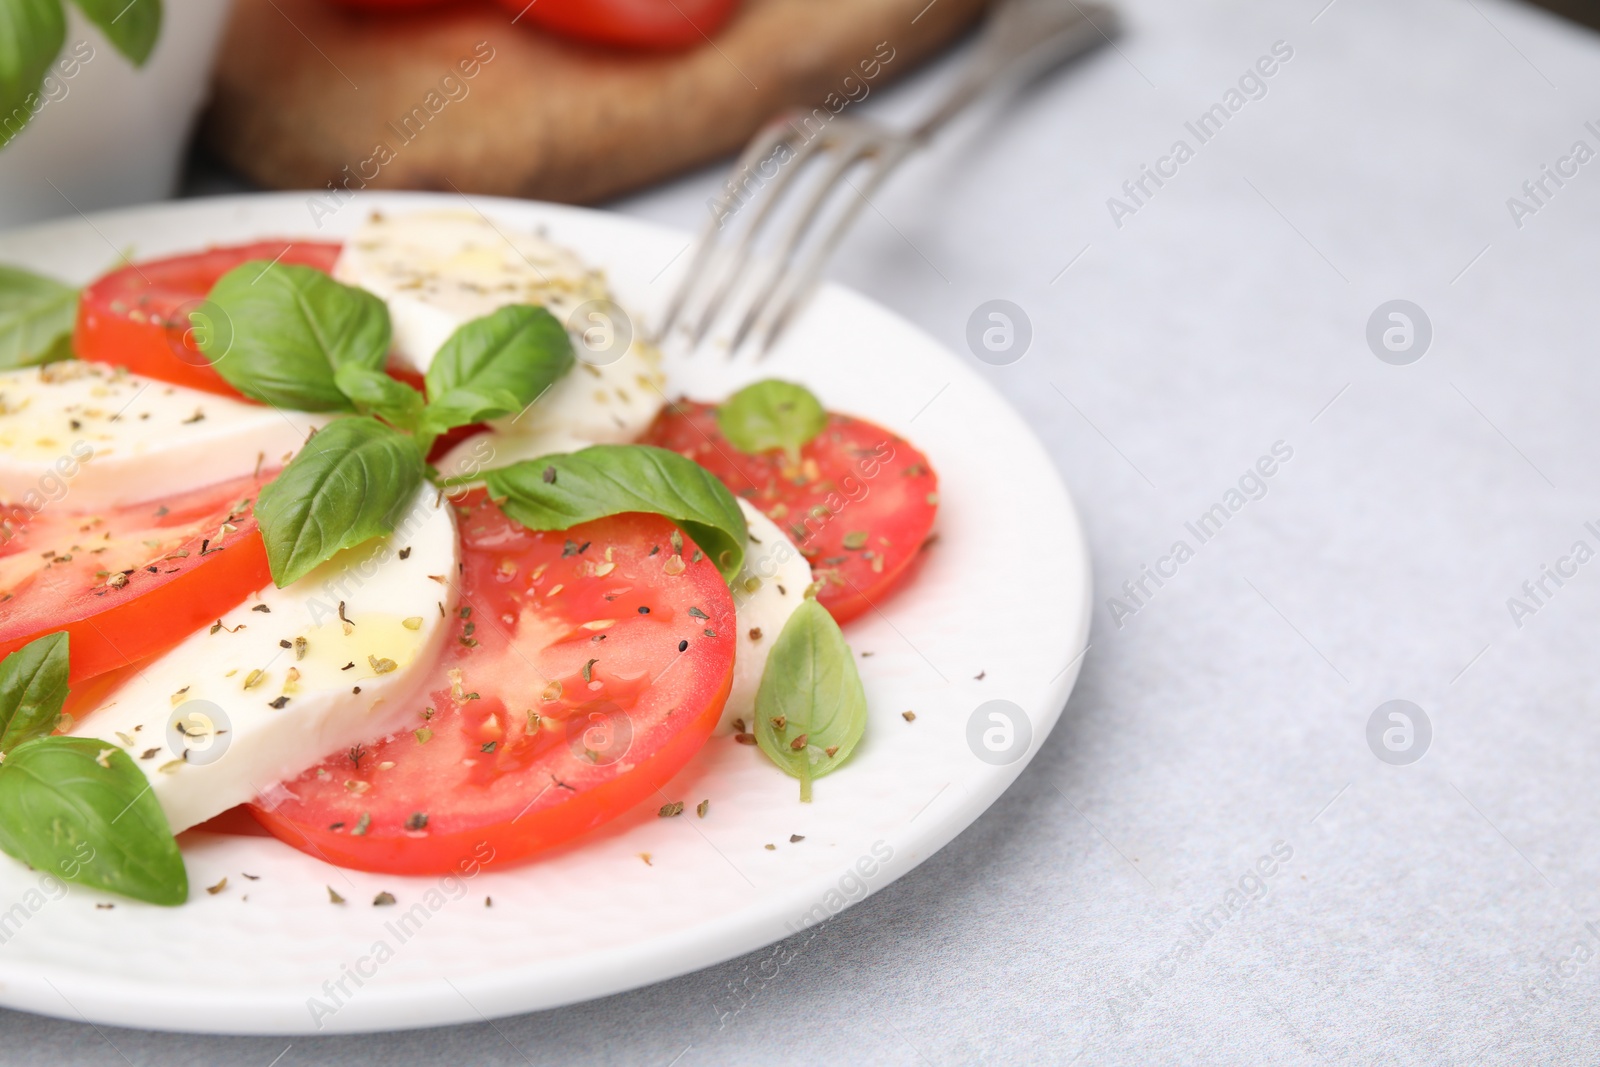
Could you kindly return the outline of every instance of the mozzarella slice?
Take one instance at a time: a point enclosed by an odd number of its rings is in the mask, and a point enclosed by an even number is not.
[[[565,432],[554,431],[543,434],[525,435],[505,435],[492,432],[475,435],[459,444],[434,464],[444,477],[475,479],[487,471],[525,460],[556,454],[578,451],[592,443]]]
[[[138,376],[95,363],[70,361],[0,373],[0,501],[34,506],[30,501],[71,497],[73,509],[87,511],[147,501],[251,474],[262,465],[280,467],[328,417],[279,410]]]
[[[475,213],[434,212],[374,217],[347,242],[334,271],[335,277],[381,296],[390,308],[396,360],[424,373],[440,347],[463,324],[511,303],[543,304],[572,332],[577,365],[525,411],[491,423],[493,467],[594,444],[632,442],[646,430],[665,402],[660,352],[642,338],[643,330],[619,317],[601,273],[587,268],[575,255],[539,235],[504,228]],[[484,470],[481,438],[459,446],[436,466],[451,477]]]
[[[576,367],[524,413],[492,422],[489,433],[463,441],[443,457],[436,467],[448,477],[459,476],[559,452],[571,452],[589,445],[631,443],[643,434],[664,404],[665,379],[659,368],[659,355],[650,347],[636,340],[623,356],[602,366],[584,360],[581,346]],[[485,464],[485,451],[493,460]]]
[[[576,347],[578,359],[572,371],[557,382],[523,414],[492,421],[491,428],[498,434],[532,436],[556,431],[566,432],[592,443],[627,443],[642,435],[664,405],[666,379],[660,368],[660,354],[653,346],[635,339],[626,351],[607,363],[591,359],[581,341]]]
[[[423,373],[437,351],[460,325],[507,305],[521,303],[545,306],[564,323],[582,303],[608,298],[603,275],[586,267],[576,255],[538,235],[499,226],[478,213],[441,211],[389,216],[375,214],[345,244],[333,271],[335,279],[364,288],[385,300],[391,312],[394,352],[399,361]]]
[[[732,687],[717,733],[733,733],[733,720],[742,718],[748,727],[753,724],[755,699],[769,651],[787,621],[804,599],[804,593],[813,580],[809,563],[782,530],[749,502],[739,498],[750,535],[744,568],[731,587],[735,600],[739,630]]]
[[[460,556],[451,506],[432,486],[424,486],[392,536],[345,551],[290,586],[263,590],[210,627],[196,632],[173,650],[138,667],[132,677],[72,729],[75,736],[91,736],[128,751],[148,779],[175,833],[249,800],[333,753],[392,732],[420,713],[455,602],[453,588]]]

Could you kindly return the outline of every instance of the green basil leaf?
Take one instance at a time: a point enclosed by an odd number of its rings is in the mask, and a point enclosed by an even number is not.
[[[50,66],[65,44],[65,19],[60,0],[0,0],[0,147],[6,146],[25,127],[42,99],[38,94]]]
[[[228,272],[213,286],[208,303],[193,314],[202,351],[228,383],[248,397],[275,406],[306,411],[352,411],[353,404],[338,387],[335,370],[348,364],[380,371],[384,365],[392,331],[387,309],[381,299],[360,289],[340,284],[323,272],[307,266],[250,261]]]
[[[416,429],[424,407],[424,398],[420,392],[406,383],[396,380],[383,371],[347,363],[336,370],[335,381],[342,392],[353,401],[360,413],[377,415],[396,427],[409,431]]]
[[[570,454],[546,456],[486,473],[489,494],[504,501],[503,508],[510,517],[532,530],[563,530],[584,522],[622,513],[641,512],[663,515],[681,527],[712,560],[726,579],[732,582],[742,567],[748,531],[743,514],[731,492],[704,468],[673,451],[642,445],[595,445]]]
[[[570,338],[559,320],[543,307],[512,305],[462,325],[446,342],[432,360],[426,375],[429,400],[426,419],[429,429],[438,432],[519,412],[573,368],[574,360]]]
[[[36,365],[60,358],[61,346],[69,343],[77,311],[79,291],[52,279],[16,268],[0,265],[0,370]],[[1,10],[8,0],[0,0]]]
[[[58,632],[35,640],[0,660],[0,754],[32,738],[50,734],[57,726],[68,691],[69,657],[69,638],[67,632]]]
[[[788,620],[769,653],[755,700],[755,736],[760,749],[785,772],[801,780],[800,800],[810,802],[812,780],[837,769],[849,756],[864,733],[867,719],[866,699],[852,654],[837,623],[825,608],[808,597]]]
[[[280,588],[297,580],[340,551],[392,532],[423,479],[424,459],[414,439],[371,418],[336,419],[310,439],[282,472],[260,492],[255,512],[264,538],[273,579]]]
[[[76,352],[72,346],[72,333],[62,333],[44,350],[36,354],[32,361],[33,365],[44,365],[64,361],[76,359]]]
[[[775,379],[767,379],[741,389],[720,406],[716,415],[719,429],[733,446],[748,455],[781,448],[794,460],[798,460],[800,448],[820,434],[827,422],[827,413],[814,395],[802,386]]]
[[[157,42],[162,24],[162,0],[74,0],[76,5],[90,21],[100,29],[117,49],[136,66],[143,66]]]
[[[173,906],[187,901],[188,883],[183,861],[167,820],[145,776],[124,750],[94,738],[44,737],[28,741],[8,753],[0,771],[0,850],[42,871],[52,872],[67,880],[155,904]]]

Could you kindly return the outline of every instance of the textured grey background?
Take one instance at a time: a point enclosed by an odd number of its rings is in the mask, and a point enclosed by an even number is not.
[[[1600,835],[1595,829],[1600,561],[1583,567],[1517,627],[1505,602],[1600,523],[1594,311],[1600,244],[1600,159],[1588,163],[1518,228],[1505,202],[1580,139],[1600,150],[1600,38],[1506,0],[1287,0],[1271,3],[1129,0],[1127,36],[1000,114],[965,124],[875,199],[834,273],[962,350],[969,313],[987,299],[1012,299],[1032,318],[1034,347],[1018,364],[985,370],[1049,445],[1086,518],[1101,598],[1081,681],[1058,728],[1014,788],[965,834],[918,870],[823,928],[774,976],[762,954],[604,1001],[514,1019],[427,1032],[327,1039],[224,1039],[109,1030],[0,1012],[0,1064],[487,1064],[1072,1063],[1593,1063],[1600,950]],[[1295,52],[1253,100],[1118,229],[1105,201],[1160,156],[1278,40]],[[1369,314],[1396,297],[1419,303],[1434,324],[1432,349],[1410,367],[1380,363],[1364,341]],[[1368,715],[1395,697],[1416,701],[1433,722],[1432,748],[1411,767],[1379,763],[1365,741]],[[1294,457],[1203,547],[1185,529],[1280,440]],[[628,213],[690,228],[719,178],[709,171],[617,206]],[[1119,628],[1104,600],[1183,538],[1198,551]],[[912,116],[950,76],[948,64],[863,105],[882,117]],[[1190,924],[1243,880],[1259,893],[1202,942]],[[1259,883],[1247,876],[1276,843],[1293,855]]]

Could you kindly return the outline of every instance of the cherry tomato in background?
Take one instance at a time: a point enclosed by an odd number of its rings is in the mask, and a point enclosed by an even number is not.
[[[415,11],[436,7],[453,6],[459,0],[328,0],[332,5],[354,11],[382,13]]]
[[[593,44],[643,50],[673,50],[697,47],[713,36],[732,18],[741,0],[535,0],[499,0],[506,8],[544,29]]]

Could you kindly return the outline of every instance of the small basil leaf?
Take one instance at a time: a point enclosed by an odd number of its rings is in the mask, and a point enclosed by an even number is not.
[[[308,411],[351,411],[354,406],[337,385],[334,371],[347,364],[381,371],[392,334],[386,306],[377,296],[340,283],[313,267],[252,260],[228,272],[213,286],[208,305],[192,314],[200,328],[196,331],[202,351],[229,384],[250,398],[279,407]]]
[[[76,316],[79,291],[51,279],[16,268],[0,266],[0,370],[36,365],[60,359],[62,346],[68,344]]]
[[[38,93],[46,73],[65,42],[65,19],[60,0],[4,0],[0,5],[0,147],[6,146],[25,127],[42,100]]]
[[[58,632],[35,640],[0,660],[0,754],[32,738],[50,734],[56,728],[68,690],[69,658],[69,638],[67,632]]]
[[[561,530],[610,515],[639,512],[663,515],[681,527],[732,582],[742,568],[747,532],[744,516],[732,493],[706,469],[672,451],[643,445],[595,445],[573,453],[526,461],[486,473],[489,495],[504,500],[503,509],[513,519],[532,530]]]
[[[90,21],[100,29],[117,49],[136,66],[143,66],[153,50],[159,36],[162,23],[162,0],[74,0],[76,5]]]
[[[833,771],[847,759],[864,733],[867,717],[866,697],[849,647],[832,615],[814,600],[806,599],[785,624],[768,656],[755,701],[755,736],[760,749],[785,772],[801,780],[800,800],[810,802],[812,780]]]
[[[516,413],[537,399],[547,388],[571,370],[574,360],[570,338],[561,323],[543,307],[511,305],[463,325],[446,341],[432,361],[426,374],[429,402],[426,419],[429,429],[439,432]]]
[[[342,392],[353,401],[361,414],[376,414],[394,426],[410,431],[416,428],[424,406],[424,399],[421,393],[406,383],[397,380],[382,371],[347,363],[336,370],[335,381]]]
[[[64,879],[155,904],[173,906],[187,901],[188,883],[183,861],[167,820],[144,775],[124,750],[94,738],[44,737],[28,741],[8,753],[0,771],[0,850],[42,871],[54,872]]]
[[[280,588],[297,580],[340,551],[392,532],[423,479],[424,460],[414,439],[370,418],[336,419],[310,439],[276,478],[261,490],[256,510],[274,581]]]
[[[724,436],[740,451],[750,454],[781,448],[793,459],[797,460],[800,448],[815,438],[826,425],[828,415],[817,398],[803,386],[775,379],[769,379],[755,383],[736,392],[717,411],[718,426]]]

